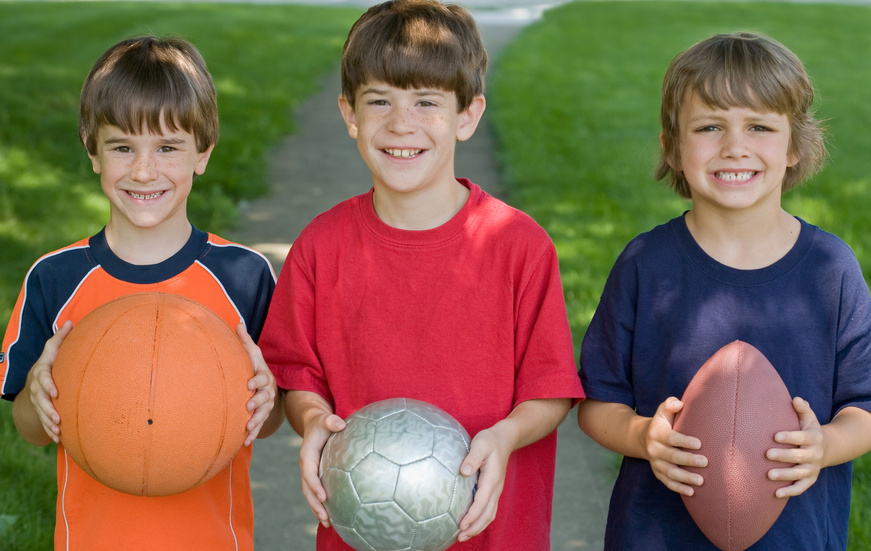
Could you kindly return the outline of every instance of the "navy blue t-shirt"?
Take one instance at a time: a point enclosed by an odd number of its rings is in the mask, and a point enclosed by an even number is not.
[[[735,339],[747,342],[759,349],[777,370],[791,394],[807,399],[821,424],[826,424],[846,405],[871,411],[871,296],[853,252],[839,238],[801,220],[801,232],[795,245],[782,259],[760,270],[739,270],[725,266],[707,255],[693,239],[682,216],[633,239],[621,254],[607,280],[601,300],[582,343],[580,376],[587,396],[598,401],[622,403],[635,409],[639,415],[650,417],[668,396],[681,397],[693,376],[712,354]],[[624,458],[611,500],[606,533],[606,549],[633,550],[672,549],[715,550],[690,517],[680,497],[655,478],[647,460]],[[816,483],[800,496],[790,498],[780,518],[752,550],[846,550],[852,467],[849,463],[823,469]]]

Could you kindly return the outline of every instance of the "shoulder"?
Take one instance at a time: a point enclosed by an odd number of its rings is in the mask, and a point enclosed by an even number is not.
[[[28,272],[26,280],[34,278],[48,278],[53,279],[57,278],[68,281],[77,280],[84,274],[95,268],[97,264],[90,254],[89,238],[87,238],[45,254],[35,261]]]
[[[312,255],[316,249],[320,252],[334,250],[348,244],[351,237],[359,233],[363,228],[361,208],[366,200],[371,201],[371,193],[367,193],[344,200],[328,210],[318,215],[310,222],[304,228],[293,242],[290,253],[290,257],[299,259],[300,255]]]
[[[217,256],[226,262],[243,262],[252,267],[262,270],[272,271],[271,263],[262,253],[252,248],[223,238],[209,232],[207,239],[207,246],[204,255]]]
[[[854,253],[848,244],[838,236],[822,229],[799,218],[802,225],[802,232],[808,232],[811,242],[811,251],[816,254],[824,253],[838,259],[850,261],[856,258]]]
[[[469,233],[474,234],[482,233],[494,246],[545,248],[553,248],[553,243],[547,232],[532,216],[521,210],[508,204],[501,200],[481,191],[480,195],[475,195],[475,201],[470,210],[469,217]]]
[[[632,238],[618,255],[612,269],[612,273],[628,270],[649,269],[658,270],[658,267],[674,267],[687,256],[681,253],[682,247],[690,246],[686,239],[681,237],[686,228],[681,216],[662,224],[657,226]]]

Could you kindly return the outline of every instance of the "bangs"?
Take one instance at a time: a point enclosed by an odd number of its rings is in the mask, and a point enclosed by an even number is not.
[[[80,137],[90,153],[95,153],[97,128],[111,124],[130,134],[162,134],[161,123],[171,132],[182,130],[193,135],[200,153],[217,141],[219,131],[216,92],[204,61],[197,51],[186,42],[171,38],[159,40],[149,36],[121,43],[105,54],[97,63],[83,85],[80,109]]]
[[[452,90],[465,80],[460,70],[463,65],[462,48],[454,35],[444,28],[418,18],[402,28],[397,28],[382,35],[386,37],[363,54],[356,65],[362,78],[360,82],[379,81],[404,89],[425,87],[446,90]]]
[[[358,88],[368,82],[382,82],[402,89],[427,88],[452,91],[456,94],[460,111],[467,108],[475,96],[483,93],[487,58],[476,24],[470,14],[460,7],[429,2],[395,2],[373,7],[353,26],[345,45],[342,60],[343,93],[353,107],[354,95]]]
[[[170,82],[155,81],[153,86],[143,86],[137,90],[125,89],[123,84],[118,90],[109,89],[99,97],[93,107],[94,116],[98,126],[107,125],[116,126],[126,133],[137,134],[148,132],[152,134],[160,134],[162,130],[161,125],[161,116],[167,129],[174,132],[180,130],[194,134],[199,122],[198,111],[195,99],[187,95],[178,95],[173,90]]]
[[[685,90],[696,92],[706,104],[724,109],[732,107],[745,107],[761,112],[775,112],[781,114],[790,114],[803,112],[810,108],[813,98],[812,87],[801,62],[792,52],[772,42],[744,33],[733,35],[720,35],[708,42],[692,60],[684,59],[687,80]]]
[[[798,99],[790,90],[779,75],[763,67],[759,59],[752,56],[745,56],[737,60],[727,59],[723,66],[710,68],[699,72],[694,82],[690,82],[687,89],[696,93],[702,101],[708,105],[723,109],[736,108],[747,108],[760,112],[774,112],[780,114],[787,114],[804,111],[804,107],[799,105]]]

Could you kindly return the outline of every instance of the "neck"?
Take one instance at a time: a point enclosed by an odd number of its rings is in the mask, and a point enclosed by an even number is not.
[[[797,241],[801,226],[799,221],[781,208],[771,213],[733,212],[701,212],[694,206],[686,215],[687,226],[696,243],[710,256],[719,262],[732,268],[748,270],[764,268],[778,261],[790,251]]]
[[[140,228],[115,224],[110,220],[105,232],[108,245],[114,254],[124,261],[134,265],[150,265],[157,264],[166,260],[182,249],[189,239],[192,232],[191,224],[186,219],[176,224],[171,228],[164,223],[154,228]]]
[[[422,231],[436,228],[446,223],[460,211],[467,201],[471,191],[454,179],[451,185],[434,190],[423,190],[412,193],[395,193],[376,185],[373,197],[373,206],[378,217],[386,224],[398,229]]]

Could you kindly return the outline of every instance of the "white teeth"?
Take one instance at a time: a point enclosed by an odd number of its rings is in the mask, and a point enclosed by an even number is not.
[[[395,157],[408,158],[415,157],[423,151],[420,149],[385,149],[384,151],[388,154]]]
[[[726,181],[734,182],[735,181],[744,181],[748,180],[753,177],[757,173],[754,171],[747,171],[743,172],[716,172],[716,177],[721,180]]]
[[[129,195],[133,198],[139,200],[145,200],[154,199],[162,195],[163,193],[162,191],[147,195],[139,194],[128,190]]]

